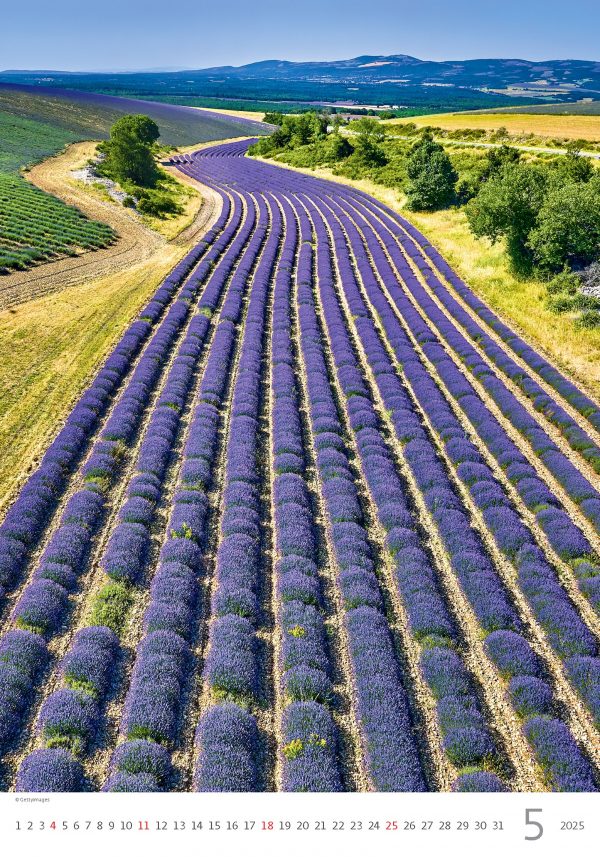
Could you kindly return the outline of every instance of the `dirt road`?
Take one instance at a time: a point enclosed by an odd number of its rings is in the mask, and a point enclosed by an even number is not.
[[[144,224],[133,211],[117,204],[99,199],[74,182],[70,171],[82,166],[93,153],[96,144],[91,141],[70,145],[65,152],[34,167],[26,174],[27,179],[40,188],[77,207],[89,217],[109,224],[118,235],[117,241],[109,247],[46,263],[22,272],[17,272],[0,278],[0,311],[69,287],[124,271],[130,271],[140,265],[146,264],[169,243],[186,247],[192,244],[218,217],[220,205],[217,195],[209,189],[194,183],[202,195],[202,204],[193,221],[174,239],[170,242]]]

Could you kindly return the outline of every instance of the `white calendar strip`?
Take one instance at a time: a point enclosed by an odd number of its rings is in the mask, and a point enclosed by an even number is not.
[[[563,855],[571,852],[590,856],[598,846],[600,801],[595,794],[565,794],[454,795],[442,794],[197,794],[132,794],[0,795],[0,835],[4,854],[85,855],[89,856],[136,853],[149,857],[164,857],[175,847],[180,853],[243,857],[301,857],[330,854],[332,849],[343,849],[344,857],[362,854],[373,848],[378,855],[427,854],[446,855],[484,854],[488,857],[528,854]]]

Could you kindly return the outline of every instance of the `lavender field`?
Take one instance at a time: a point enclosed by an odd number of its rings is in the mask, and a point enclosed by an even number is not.
[[[172,158],[182,172],[219,192],[223,209],[214,227],[169,275],[97,374],[0,524],[0,784],[4,791],[597,791],[600,785],[600,407],[489,310],[418,231],[396,213],[360,191],[244,157],[249,143],[238,142]]]

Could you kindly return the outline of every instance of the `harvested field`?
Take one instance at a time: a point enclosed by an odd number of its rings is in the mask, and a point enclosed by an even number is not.
[[[235,142],[173,157],[171,165],[221,198],[220,214],[206,234],[165,278],[105,361],[0,523],[0,655],[10,691],[0,693],[0,778],[5,791],[597,791],[600,787],[600,491],[600,406],[500,320],[414,226],[386,205],[362,191],[245,157],[248,142]]]
[[[572,139],[583,139],[593,141],[600,141],[600,116],[595,115],[511,112],[502,113],[498,112],[490,113],[469,112],[463,113],[435,114],[413,117],[409,120],[390,120],[385,123],[391,125],[413,122],[420,127],[429,125],[453,131],[460,129],[481,129],[487,131],[493,131],[503,127],[511,134],[520,135],[531,134],[542,137]]]

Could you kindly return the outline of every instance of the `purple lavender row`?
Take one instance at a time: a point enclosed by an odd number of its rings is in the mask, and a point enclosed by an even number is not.
[[[463,590],[486,634],[486,651],[502,675],[509,680],[508,693],[514,708],[524,721],[524,730],[553,788],[570,791],[595,789],[591,770],[565,725],[553,715],[558,708],[541,662],[525,638],[520,620],[503,585],[462,510],[462,504],[386,354],[354,277],[348,273],[343,282],[359,336],[368,351],[371,364],[383,370],[375,373],[385,407],[389,410],[405,459],[435,521]],[[388,341],[405,373],[417,398],[443,443],[461,481],[466,485],[488,525],[504,495],[428,373],[418,360],[413,347],[399,325],[374,276],[352,223],[348,219],[344,226],[353,244],[358,268],[370,301],[385,330]],[[585,646],[595,655],[594,641],[574,610],[561,602],[562,589],[558,594],[546,567],[534,562],[534,552],[539,550],[524,543],[520,552],[520,582],[540,612],[545,608],[547,632],[552,632],[548,621],[555,620],[554,642],[561,642],[568,633],[571,646]],[[499,546],[511,542],[518,517],[513,515],[507,520],[500,520],[492,530]],[[548,731],[561,734],[561,741],[555,746],[546,742],[544,736]],[[548,727],[535,728],[540,718]],[[545,607],[550,596],[553,601],[551,610]],[[479,468],[476,479],[472,479],[474,466]]]
[[[378,204],[378,213],[384,212],[387,219],[401,225],[401,233],[396,224],[395,233],[401,235],[408,234],[421,249],[426,260],[431,260],[444,277],[453,287],[462,299],[482,320],[488,324],[509,347],[516,354],[551,387],[556,391],[598,430],[600,430],[600,410],[598,405],[562,374],[547,360],[538,353],[494,314],[484,302],[475,295],[432,244],[414,227],[398,214]],[[569,439],[571,433],[565,431],[567,426],[560,408],[556,409],[551,405],[551,413],[546,410],[550,403],[542,401],[541,394],[528,382],[522,386],[525,393],[538,403],[537,407],[563,431]],[[365,196],[363,200],[374,209],[374,201]],[[578,434],[573,427],[573,438]],[[515,379],[520,385],[522,379]]]
[[[239,317],[249,264],[263,241],[266,229],[264,213],[261,209],[260,223],[233,277],[213,342],[199,393],[199,403],[191,423],[176,494],[146,617],[160,616],[160,631],[149,629],[138,655],[122,721],[122,729],[128,741],[125,746],[138,739],[170,745],[174,740],[181,692],[185,679],[182,667],[191,665],[191,651],[188,642],[192,636],[198,593],[197,577],[202,565],[202,552],[212,465],[215,450],[218,421],[218,403],[223,394],[234,337],[235,323]],[[113,774],[106,786],[107,790],[131,790],[140,777],[132,781],[132,772],[122,768],[121,760],[124,750],[119,748],[112,765]],[[169,642],[169,656],[162,660],[155,658],[152,642],[160,632]],[[176,687],[177,693],[155,695],[153,687]],[[154,787],[163,785],[159,778]],[[144,753],[155,753],[146,747]]]
[[[131,444],[149,395],[158,380],[161,366],[187,314],[188,305],[178,300],[171,308],[155,334],[122,396],[105,426],[101,437],[95,444],[83,468],[83,488],[74,494],[66,505],[59,526],[52,536],[35,570],[33,580],[26,586],[13,611],[12,618],[16,627],[29,630],[48,640],[58,632],[67,614],[70,604],[69,594],[76,589],[79,577],[85,567],[95,533],[105,513],[111,485],[121,464],[124,453]],[[13,719],[15,732],[32,699],[30,693],[19,702],[19,717]],[[0,709],[3,717],[6,713],[3,705]]]
[[[307,788],[307,774],[312,775],[314,788],[320,783],[320,788],[333,788],[339,781],[338,774],[328,761],[335,746],[335,737],[329,715],[317,705],[297,703],[287,709],[283,725],[284,732],[289,737],[287,755],[284,761],[284,788]],[[289,629],[298,631],[297,623],[302,617],[304,621],[302,628],[306,640],[297,638],[292,634],[289,638],[290,657],[298,658],[301,652],[310,650],[305,647],[313,645],[317,634],[323,635],[322,617],[313,609],[304,609],[301,617],[296,609],[289,618],[294,623]],[[245,715],[243,725],[235,733],[235,737],[225,743],[229,753],[236,741],[242,742],[242,746],[237,746],[235,761],[239,765],[241,758],[245,759],[243,771],[252,765],[250,735],[255,733],[255,727],[250,725],[250,715]],[[206,748],[213,746],[216,740],[215,731],[222,713],[230,727],[232,716],[242,717],[238,710],[237,716],[234,707],[216,706],[209,710],[204,720],[205,728],[210,730],[210,737],[199,732],[199,739]],[[243,487],[232,486],[231,502],[246,508],[239,510],[252,517],[258,513]],[[314,765],[318,758],[321,766],[327,761],[326,770],[317,770]],[[299,750],[299,741],[303,741],[303,750]],[[322,740],[316,741],[314,735],[319,735]],[[275,315],[274,324],[278,321]]]
[[[381,427],[347,330],[334,288],[333,258],[321,208],[315,219],[321,301],[339,382],[345,397],[347,416],[355,438],[364,476],[386,536],[386,547],[392,556],[398,589],[408,614],[411,631],[420,644],[420,666],[424,679],[434,697],[444,751],[449,761],[460,773],[452,786],[454,791],[504,791],[504,784],[490,770],[500,767],[499,753],[481,712],[473,681],[459,654],[460,643],[455,625],[439,589],[435,572],[424,550],[390,451],[381,434]],[[385,375],[394,372],[373,330],[368,338],[362,330],[361,342],[377,374],[378,383],[385,383]],[[353,281],[354,273],[344,237],[336,222],[329,222],[334,238],[334,250],[341,280],[345,285]],[[356,509],[344,510],[346,520],[353,520]],[[364,314],[364,307],[358,305],[358,311]]]
[[[235,341],[236,326],[242,310],[242,300],[254,260],[262,245],[266,233],[265,210],[261,207],[258,225],[233,275],[212,343],[198,395],[198,402],[191,420],[173,505],[145,618],[147,632],[139,648],[120,728],[126,741],[117,748],[111,763],[111,775],[104,789],[111,791],[146,791],[164,789],[171,768],[168,750],[176,738],[181,696],[193,664],[190,642],[193,636],[199,597],[198,577],[203,573],[202,548],[204,544],[212,474],[216,452],[218,427]],[[152,630],[149,623],[153,616],[159,617],[160,629]]]
[[[596,531],[600,533],[600,494],[559,449],[516,397],[481,359],[477,352],[439,309],[421,285],[390,234],[382,231],[377,234],[401,275],[403,281],[440,332],[443,339],[460,357],[461,361],[478,380],[506,418],[528,442],[536,454],[582,512],[592,523]],[[512,454],[511,464],[519,465],[520,470],[511,480],[527,505],[535,514],[539,525],[560,557],[571,563],[578,578],[585,580],[592,576],[600,575],[600,567],[590,573],[587,565],[581,575],[577,573],[578,565],[591,557],[595,562],[594,550],[579,528],[572,522],[556,497],[540,480],[535,470],[478,398],[477,408],[466,409],[477,395],[472,384],[461,375],[461,384],[456,373],[449,370],[453,376],[453,393],[471,420],[486,423],[487,432],[498,445],[497,437],[501,432],[505,437],[502,453],[510,446]],[[392,277],[390,292],[400,311],[404,312],[409,300],[401,291],[385,256],[378,250],[378,266],[386,279]],[[430,331],[424,347],[436,364],[441,363],[445,367],[450,362],[437,337]],[[369,218],[365,233],[374,239],[373,224]],[[591,599],[597,610],[600,606],[600,589],[595,599]],[[419,327],[430,330],[422,319]],[[536,479],[535,490],[529,480]],[[588,595],[589,587],[583,587],[584,594]]]
[[[210,772],[212,776],[209,783],[203,782],[200,788],[249,788],[244,783],[255,782],[250,773],[254,763],[252,757],[256,751],[256,727],[250,715],[241,713],[233,703],[211,707],[201,722],[198,732],[199,749],[203,750],[199,760],[205,760],[205,768],[198,773]],[[313,751],[324,758],[334,744],[334,736],[330,736],[329,716],[324,722],[323,712],[313,710],[313,706],[290,706],[284,727],[291,736],[288,755],[298,757],[289,759],[290,773],[295,772],[295,780],[290,779],[288,788],[302,787],[301,772],[304,765],[309,762]],[[238,519],[241,513],[252,518],[257,514],[254,503],[245,486],[233,484],[226,492],[226,498],[230,496],[230,505],[241,507],[237,512]],[[231,776],[224,783],[222,772],[214,767],[220,756],[219,746],[224,746],[229,754],[235,749],[234,763],[242,766],[244,776],[242,782],[233,783]],[[321,788],[330,787],[337,782],[337,775],[322,771],[320,777]],[[300,734],[309,741],[305,753],[299,754],[297,742]],[[311,737],[318,733],[326,740],[327,749],[315,744]],[[232,718],[239,722],[233,736],[227,737],[227,728],[231,728]],[[243,609],[249,610],[249,599],[244,602]],[[214,768],[212,773],[208,761]],[[232,508],[227,515],[236,511]],[[222,717],[223,725],[219,732]],[[241,526],[239,519],[236,526]],[[252,531],[253,524],[248,525]]]
[[[477,323],[453,296],[431,265],[427,254],[423,254],[417,242],[406,238],[405,234],[399,232],[397,224],[385,211],[376,212],[389,229],[400,241],[406,253],[418,267],[421,274],[430,288],[450,314],[479,346],[494,365],[513,381],[533,404],[534,408],[558,429],[574,451],[579,454],[600,474],[600,449],[579,424],[567,411],[544,390],[542,386],[499,346],[481,325]],[[597,428],[600,428],[600,412],[587,397],[582,397],[576,390],[576,400],[588,416],[596,416]],[[466,358],[467,367],[474,363],[472,349],[461,350],[457,353]],[[463,299],[471,291],[463,284],[456,289]],[[485,307],[479,300],[474,299],[484,313],[478,312],[479,317],[485,317]],[[600,503],[595,502],[595,507],[600,522]],[[587,414],[591,406],[594,414]],[[374,206],[366,210],[374,211]]]
[[[338,569],[338,584],[347,609],[344,619],[349,642],[349,653],[355,688],[355,704],[365,762],[373,789],[383,791],[424,791],[426,785],[412,729],[407,698],[386,617],[377,604],[353,606],[357,588],[379,593],[373,558],[365,529],[353,474],[350,469],[344,433],[330,385],[313,295],[313,265],[312,230],[306,211],[299,209],[301,242],[297,271],[298,293],[297,297],[301,344],[304,361],[317,466],[323,486],[324,501]],[[357,521],[336,521],[336,512],[344,501],[355,508]]]
[[[150,540],[150,527],[161,491],[171,451],[179,427],[180,417],[190,391],[195,369],[203,349],[210,325],[209,318],[217,308],[222,290],[231,271],[232,259],[240,253],[235,239],[215,269],[199,303],[199,313],[193,317],[151,416],[126,493],[126,500],[119,512],[118,523],[109,541],[101,564],[110,579],[131,584],[137,583],[143,568],[146,553]],[[76,636],[62,666],[62,675],[67,688],[53,692],[45,701],[38,722],[38,729],[48,749],[59,746],[71,749],[80,757],[84,755],[91,736],[97,732],[101,718],[101,703],[106,689],[96,680],[98,669],[98,654],[92,651],[81,654],[81,637],[91,632],[87,629]],[[17,790],[27,790],[31,785],[44,791],[64,765],[64,754],[36,750],[23,761],[17,779]],[[163,629],[164,615],[171,592],[169,583],[157,578],[153,586],[153,594],[163,596],[146,613],[144,627],[146,632]],[[208,275],[217,256],[212,250],[196,273],[200,282]],[[115,643],[107,657],[113,661],[119,641],[109,628],[97,628],[92,631],[97,635],[112,635]],[[35,761],[41,755],[45,780],[35,779],[34,772],[38,770]],[[77,666],[76,682],[72,679],[74,662]],[[80,723],[80,712],[86,713],[85,723]]]
[[[592,546],[560,505],[558,500],[541,480],[535,470],[508,436],[478,396],[470,383],[438,344],[437,339],[398,286],[385,254],[371,231],[365,230],[366,242],[386,283],[386,287],[399,310],[410,322],[411,329],[417,337],[426,355],[434,365],[449,393],[464,412],[482,440],[514,486],[528,508],[535,513],[536,520],[558,556],[570,564],[580,590],[596,610],[600,609],[600,571]]]
[[[266,313],[270,287],[282,237],[282,220],[279,208],[270,202],[271,230],[268,242],[255,274],[246,317],[231,406],[225,462],[222,510],[212,601],[208,650],[204,667],[204,677],[212,697],[211,703],[200,719],[196,734],[197,757],[195,768],[195,786],[198,791],[252,791],[257,789],[261,776],[257,766],[258,730],[255,719],[250,711],[260,700],[260,664],[256,632],[262,620],[260,600],[262,570],[261,507],[261,478],[259,464],[262,367],[265,337]],[[238,730],[227,734],[232,722],[239,723]]]
[[[45,746],[29,754],[22,762],[17,773],[16,790],[29,792],[50,791],[82,791],[84,780],[83,770],[79,757],[85,754],[96,733],[100,719],[101,706],[109,690],[113,666],[119,645],[117,635],[107,627],[85,627],[76,635],[68,652],[61,663],[60,672],[64,687],[53,692],[43,703],[38,720],[38,732]]]
[[[102,560],[102,567],[111,579],[131,584],[136,584],[144,566],[146,553],[150,540],[150,527],[180,422],[180,417],[188,397],[196,367],[204,346],[210,326],[210,319],[217,310],[224,290],[235,265],[249,240],[255,225],[255,217],[251,214],[246,218],[239,231],[216,266],[212,268],[215,258],[207,259],[205,275],[210,277],[198,304],[198,313],[193,319],[158,400],[140,451],[135,474],[126,503],[119,514],[119,524],[111,535]],[[157,629],[165,607],[158,606],[146,618],[147,630]],[[172,528],[184,537],[183,523],[178,526],[178,521],[172,521]]]
[[[194,780],[196,789],[201,791],[246,790],[256,788],[257,774],[255,757],[258,744],[258,731],[255,717],[232,702],[223,702],[209,707],[200,720],[196,734],[197,759]],[[234,527],[243,527],[242,515],[236,513],[236,506],[247,505],[246,487],[242,482],[228,487],[224,495],[224,503]],[[247,664],[253,653],[248,651],[248,645],[253,648],[249,633],[245,627],[225,627],[216,630],[224,643],[229,632],[231,636],[230,643],[238,646],[240,658]],[[198,436],[196,442],[203,447],[208,443],[215,450],[218,419],[210,421]],[[195,169],[189,172],[202,181],[211,180]],[[225,386],[218,396],[220,401]],[[210,174],[213,181],[216,175]]]
[[[34,580],[27,586],[15,608],[13,616],[17,625],[49,639],[59,629],[69,605],[69,595],[76,587],[95,533],[105,512],[108,493],[125,451],[130,444],[152,389],[157,383],[170,348],[189,311],[189,303],[210,269],[210,262],[200,266],[194,279],[184,286],[179,299],[171,308],[157,329],[108,421],[83,468],[84,487],[67,502],[59,527],[50,540],[35,571]],[[2,715],[13,725],[6,740],[13,737],[32,700],[32,685],[8,707],[1,706]]]
[[[274,568],[277,604],[276,623],[281,642],[279,667],[284,709],[281,726],[283,745],[279,750],[282,770],[283,791],[328,792],[342,790],[337,751],[337,730],[329,709],[333,698],[332,673],[323,618],[323,596],[318,573],[318,549],[314,533],[312,505],[306,479],[306,465],[293,346],[291,292],[298,233],[295,216],[287,200],[282,200],[286,224],[286,238],[275,280],[271,352],[273,496],[276,560]]]
[[[137,318],[129,327],[90,385],[67,418],[66,423],[45,453],[39,466],[22,488],[0,527],[0,602],[6,592],[13,588],[26,567],[28,558],[41,537],[47,522],[87,444],[140,349],[183,281],[206,250],[223,230],[229,217],[229,204],[226,199],[222,211],[217,221],[201,243],[188,253],[166,278]]]

